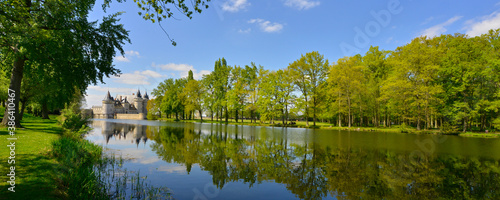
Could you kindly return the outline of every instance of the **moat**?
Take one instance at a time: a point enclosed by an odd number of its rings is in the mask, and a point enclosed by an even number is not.
[[[441,197],[448,199],[471,199],[500,198],[500,139],[466,138],[454,136],[418,135],[372,132],[358,132],[289,128],[264,127],[193,123],[183,123],[137,120],[95,119],[92,122],[93,131],[88,135],[87,139],[129,159],[123,166],[132,171],[139,171],[141,176],[147,176],[147,181],[156,186],[162,186],[170,188],[175,199],[270,199],[406,199],[433,199]]]

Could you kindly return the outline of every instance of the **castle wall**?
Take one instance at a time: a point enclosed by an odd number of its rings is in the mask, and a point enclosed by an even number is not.
[[[138,113],[140,114],[116,114],[116,119],[132,119],[139,120],[146,119],[146,115],[142,113]]]

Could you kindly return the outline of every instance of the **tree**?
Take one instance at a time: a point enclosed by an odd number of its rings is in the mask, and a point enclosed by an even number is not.
[[[285,126],[285,120],[288,120],[289,116],[289,112],[290,106],[294,103],[292,102],[295,98],[295,94],[294,96],[293,93],[295,89],[293,82],[293,78],[291,74],[291,71],[287,69],[282,70],[281,68],[280,70],[276,71],[276,88],[275,86],[277,94],[278,92],[277,98],[278,96],[278,108],[281,109],[282,113],[281,112],[282,118],[282,122]]]
[[[381,101],[381,92],[382,82],[386,80],[391,70],[391,66],[387,64],[386,58],[389,53],[388,51],[380,50],[378,46],[375,47],[371,46],[362,59],[363,64],[367,69],[366,71],[368,76],[367,77],[366,84],[368,91],[368,98],[373,104],[375,126],[379,126],[381,109],[384,108],[385,112],[384,125],[385,127],[388,123],[388,119],[387,108],[385,102]],[[361,120],[363,120],[363,116],[361,116]]]
[[[210,112],[212,122],[213,120],[214,114],[217,110],[216,103],[217,99],[215,97],[215,82],[216,80],[213,73],[208,74],[204,75],[201,81],[201,83],[205,90],[206,94],[207,95],[203,95],[203,103],[206,109],[207,108]]]
[[[351,109],[353,101],[353,99],[357,97],[357,92],[359,92],[362,87],[362,83],[364,82],[364,74],[363,76],[364,67],[361,63],[361,57],[358,53],[358,55],[351,57],[347,57],[339,59],[336,64],[331,67],[330,72],[329,81],[332,86],[336,87],[337,91],[333,90],[335,91],[331,95],[335,96],[339,95],[337,101],[345,100],[347,102],[348,112],[348,127],[352,127],[351,126],[353,122]]]
[[[236,66],[231,69],[231,76],[230,85],[232,85],[231,89],[228,93],[228,100],[232,110],[235,112],[235,121],[238,122],[238,114],[241,109],[242,113],[241,116],[243,119],[243,111],[244,105],[247,95],[247,90],[246,92],[247,84],[248,84],[245,79],[244,74],[247,74],[246,73],[245,69],[244,69],[239,66]]]
[[[309,125],[308,120],[309,106],[313,112],[313,124],[315,127],[317,108],[321,103],[320,92],[321,90],[320,85],[324,84],[326,79],[326,75],[328,70],[328,59],[324,60],[324,56],[320,54],[316,51],[314,51],[301,56],[301,58],[295,61],[288,66],[288,68],[292,73],[294,78],[294,82],[297,86],[301,92],[304,99],[306,125]]]
[[[156,99],[150,99],[147,103],[147,119],[151,120],[155,120],[159,118],[157,117],[161,117],[161,112],[160,105],[161,101],[159,101]]]
[[[123,54],[122,44],[129,42],[128,33],[118,22],[116,14],[103,18],[102,23],[92,22],[87,21],[88,14],[95,1],[57,1],[53,0],[39,1],[17,1],[11,0],[0,2],[0,34],[2,39],[0,43],[0,51],[12,60],[11,75],[9,89],[17,93],[12,101],[15,105],[14,116],[16,117],[15,124],[19,126],[19,110],[20,90],[24,72],[29,72],[33,69],[29,66],[40,66],[53,73],[70,78],[74,78],[77,83],[76,87],[83,92],[90,83],[102,82],[103,76],[115,75],[121,72],[112,66],[112,59],[117,50]],[[8,121],[8,113],[5,113],[2,124],[6,125]]]
[[[246,65],[245,68],[244,78],[246,83],[247,83],[246,88],[247,94],[248,92],[248,96],[249,102],[248,100],[246,108],[250,113],[250,119],[251,123],[253,118],[255,123],[256,121],[255,115],[258,108],[257,109],[258,93],[258,88],[259,84],[258,73],[259,69],[256,66],[252,61],[251,66]],[[260,68],[264,68],[261,65]]]
[[[412,118],[416,123],[417,130],[420,130],[423,117],[424,115],[426,118],[426,122],[428,122],[430,105],[435,101],[439,101],[436,98],[438,94],[442,92],[441,86],[436,82],[439,66],[438,59],[440,59],[439,53],[431,45],[431,41],[424,37],[419,37],[412,40],[412,42],[402,47],[398,47],[390,57],[394,71],[391,77],[386,84],[392,86],[385,91],[392,93],[398,91],[394,95],[404,96],[403,103],[405,106],[405,113],[412,114]],[[406,87],[401,90],[402,85]],[[406,110],[410,106],[411,110]]]
[[[189,81],[194,80],[194,78],[192,70],[189,70],[188,75],[187,81],[188,80]]]
[[[144,19],[153,23],[158,22],[158,24],[167,36],[173,46],[176,46],[177,44],[169,35],[166,31],[161,24],[161,20],[174,17],[174,11],[177,10],[183,15],[192,20],[192,13],[201,13],[203,8],[208,9],[208,3],[212,0],[199,0],[191,1],[192,8],[185,4],[185,0],[146,0],[138,1],[134,0],[140,10],[138,13]],[[104,4],[102,6],[105,11],[108,6],[109,7],[112,0],[104,0]],[[127,0],[117,0],[117,2],[123,2]]]
[[[214,88],[214,92],[216,100],[216,105],[218,113],[219,119],[222,119],[223,113],[223,109],[225,113],[225,120],[227,124],[229,116],[228,109],[228,98],[227,92],[231,89],[230,80],[231,71],[232,67],[227,65],[227,61],[223,58],[216,61],[213,73],[215,77]]]
[[[200,117],[200,118],[203,123],[202,110],[202,105],[205,92],[205,91],[200,81],[195,80],[191,80],[189,81],[188,81],[183,91],[186,101],[186,110],[187,110],[189,114],[191,111],[198,110]]]

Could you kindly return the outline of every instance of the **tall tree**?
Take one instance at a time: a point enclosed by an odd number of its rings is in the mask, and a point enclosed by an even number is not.
[[[246,108],[249,111],[250,115],[251,123],[253,118],[254,122],[256,122],[256,120],[255,115],[257,110],[258,92],[259,81],[258,76],[258,72],[259,70],[253,61],[250,66],[246,65],[245,68],[244,78],[246,83],[247,83],[246,88],[248,95],[248,100]],[[264,68],[261,65],[260,68]]]
[[[203,122],[202,109],[203,98],[205,91],[201,83],[197,80],[189,80],[183,90],[183,95],[185,96],[186,104],[186,109],[188,113],[197,110],[199,113],[201,121]]]
[[[10,0],[0,2],[0,32],[2,40],[0,42],[0,51],[13,60],[9,89],[17,93],[12,101],[15,105],[14,115],[16,118],[15,123],[19,126],[19,110],[20,90],[24,72],[34,70],[28,66],[24,67],[27,62],[34,63],[38,66],[42,66],[58,75],[74,78],[78,83],[77,87],[83,92],[88,84],[102,82],[103,77],[121,73],[111,64],[117,50],[123,54],[122,45],[128,40],[128,32],[118,23],[117,14],[102,18],[102,23],[92,22],[87,21],[88,14],[94,4],[93,0],[75,1],[58,1],[54,0],[38,1],[22,1]],[[8,121],[8,113],[5,113],[2,124],[6,125]]]
[[[221,119],[224,114],[226,123],[228,122],[229,115],[228,110],[228,101],[227,97],[228,97],[227,93],[231,88],[230,82],[230,78],[231,66],[228,66],[226,60],[223,58],[216,61],[213,73],[216,78],[215,79],[214,88],[214,92],[216,100],[216,105],[218,113],[219,119]],[[223,111],[225,112],[223,115]]]
[[[243,113],[244,105],[247,95],[248,94],[246,90],[247,86],[248,83],[246,82],[245,77],[244,77],[246,73],[245,69],[240,67],[241,66],[236,66],[231,69],[231,79],[230,83],[232,86],[231,90],[228,93],[228,100],[232,111],[234,111],[235,115],[235,121],[238,122],[239,116],[239,111],[241,111],[241,117],[243,118]]]
[[[314,51],[301,56],[301,58],[295,61],[288,66],[288,68],[292,73],[294,78],[294,82],[297,86],[301,92],[304,99],[305,108],[304,108],[306,123],[308,127],[309,108],[311,108],[313,112],[313,125],[316,126],[316,115],[318,107],[322,102],[321,101],[320,95],[321,90],[320,85],[324,84],[327,74],[329,64],[327,59],[325,60],[323,55],[320,54],[316,51]]]
[[[362,83],[365,82],[363,72],[365,69],[361,62],[361,57],[358,53],[358,55],[351,57],[347,57],[339,59],[336,64],[331,67],[329,79],[330,84],[339,89],[332,94],[330,94],[336,97],[338,93],[338,101],[346,100],[344,101],[347,102],[348,127],[351,127],[352,123],[353,123],[352,110],[353,99],[357,97],[357,92],[359,92],[362,87]]]
[[[371,46],[362,59],[363,64],[367,69],[368,75],[366,80],[368,84],[366,84],[369,93],[368,95],[374,106],[373,108],[375,121],[375,126],[379,126],[381,111],[383,109],[385,110],[384,119],[384,126],[386,126],[388,122],[387,109],[384,102],[381,101],[381,92],[382,82],[386,80],[391,70],[390,65],[388,65],[386,59],[389,52],[388,51],[380,50],[378,46]]]

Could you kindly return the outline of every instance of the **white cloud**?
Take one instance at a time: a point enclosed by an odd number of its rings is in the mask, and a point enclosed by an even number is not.
[[[139,72],[143,75],[155,78],[159,78],[164,76],[159,73],[151,70],[147,70],[145,71]]]
[[[472,37],[479,36],[482,34],[486,33],[491,29],[495,29],[500,28],[500,13],[498,12],[494,12],[491,14],[486,16],[480,17],[479,21],[473,20],[469,20],[466,24],[465,28],[466,32],[467,35]]]
[[[112,88],[97,86],[90,86],[86,89],[91,90],[98,91],[100,93],[109,91],[114,93],[127,94],[128,94],[138,89],[130,88]],[[103,94],[101,99],[104,98]]]
[[[212,72],[208,70],[202,70],[199,72],[193,72],[194,79],[201,79],[203,75],[209,74]]]
[[[222,10],[232,12],[238,12],[238,11],[243,9],[250,5],[251,4],[246,1],[248,0],[228,0],[222,4]]]
[[[421,35],[423,36],[434,37],[446,32],[447,31],[446,26],[448,26],[452,24],[458,20],[462,18],[462,16],[456,16],[452,18],[451,18],[445,22],[431,27],[423,31]]]
[[[249,28],[244,30],[240,29],[237,31],[240,33],[246,34],[251,32],[251,28]]]
[[[252,24],[254,23],[258,24],[258,25],[262,31],[271,33],[272,32],[278,32],[283,29],[283,25],[275,22],[273,23],[269,21],[265,21],[267,20],[256,18],[258,19],[252,19],[247,22]]]
[[[320,5],[320,3],[319,1],[305,0],[285,0],[285,2],[284,4],[289,7],[295,8],[299,10],[306,10]]]
[[[195,68],[191,65],[185,64],[177,64],[173,63],[165,64],[156,65],[154,62],[151,66],[159,68],[163,70],[181,71],[187,71],[192,70]]]
[[[183,165],[175,166],[162,165],[157,168],[158,171],[161,171],[169,173],[184,174],[188,173],[187,172],[187,168],[184,166]]]
[[[129,51],[125,51],[125,55],[130,56],[140,57],[140,56],[139,52],[131,50]]]
[[[423,22],[420,24],[423,25],[427,24],[433,20],[434,20],[434,17],[430,17],[428,18]]]
[[[160,74],[160,73],[149,70],[144,70],[146,71],[136,71],[132,73],[124,73],[122,74],[118,77],[112,77],[113,81],[117,83],[127,84],[132,85],[151,85],[151,82],[160,82],[155,80],[156,78],[160,78],[165,76]]]
[[[120,55],[114,57],[114,60],[118,62],[130,62],[130,59],[128,58],[137,57],[135,58],[140,58],[140,56],[139,52],[131,50],[129,51],[125,51],[125,55],[124,56]]]
[[[152,66],[166,71],[174,71],[178,72],[178,75],[183,78],[188,76],[190,69],[193,73],[193,77],[194,79],[198,79],[202,78],[202,75],[211,73],[207,70],[202,70],[198,72],[199,71],[192,66],[193,65],[183,64],[177,64],[173,63],[157,65],[154,63],[153,62]],[[173,76],[175,76],[175,73],[169,73]]]
[[[115,61],[120,62],[129,62],[131,61],[127,58],[123,56],[115,56],[114,59]]]
[[[393,41],[393,37],[389,37],[386,41],[386,43],[389,43]]]

